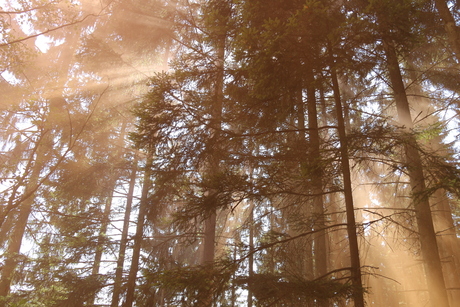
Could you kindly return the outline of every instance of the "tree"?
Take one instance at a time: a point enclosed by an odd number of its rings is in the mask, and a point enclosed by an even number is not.
[[[405,155],[409,177],[413,195],[414,203],[419,231],[421,248],[426,268],[427,279],[428,287],[432,304],[439,304],[442,306],[449,306],[448,300],[436,238],[429,201],[423,194],[426,189],[425,178],[421,158],[418,152],[415,138],[409,135],[406,140],[405,151]],[[413,126],[405,88],[401,74],[393,41],[387,29],[383,28],[383,41],[387,63],[389,77],[395,97],[395,100],[399,121],[406,133],[410,134],[410,130]],[[385,25],[389,22],[382,20],[381,23]]]
[[[445,0],[435,0],[435,5],[437,9],[441,19],[444,24],[444,27],[448,37],[449,42],[458,61],[460,61],[460,30],[456,24],[455,20],[451,13]]]
[[[77,305],[91,299],[102,286],[101,274],[88,275],[85,269],[89,257],[97,250],[94,269],[103,256],[102,249],[111,244],[110,240],[94,240],[101,213],[98,208],[107,198],[107,187],[102,183],[109,172],[119,172],[123,164],[114,161],[109,153],[113,149],[119,153],[121,146],[116,146],[110,141],[117,133],[113,126],[119,122],[113,119],[120,115],[116,105],[132,99],[119,91],[107,66],[121,63],[113,51],[108,58],[108,48],[101,51],[103,44],[92,44],[87,31],[90,27],[97,28],[103,24],[102,17],[96,25],[85,6],[69,6],[56,2],[36,7],[31,2],[23,3],[24,7],[20,9],[16,6],[4,14],[8,14],[18,38],[10,30],[2,47],[12,64],[14,58],[18,59],[15,65],[9,65],[7,72],[14,76],[4,80],[21,89],[22,98],[15,95],[9,96],[12,108],[3,110],[6,137],[2,145],[10,148],[16,138],[16,153],[24,152],[10,162],[17,163],[4,169],[6,177],[17,172],[16,183],[5,191],[11,191],[1,218],[6,220],[2,228],[4,235],[13,228],[15,241],[9,244],[10,256],[6,261],[13,262],[15,253],[19,253],[21,239],[28,236],[25,246],[33,245],[29,257],[19,256],[21,266],[8,265],[3,274],[2,283],[6,292],[11,282],[9,275],[14,274],[13,284],[17,290],[10,295],[10,301],[47,302],[62,301],[62,297],[80,296]],[[32,48],[36,38],[48,40],[33,66],[24,55],[30,56],[20,46],[27,45]],[[88,59],[96,56],[102,51],[105,56],[98,66]],[[25,285],[32,288],[39,287],[44,291],[24,291]],[[48,301],[39,296],[44,293],[51,293]],[[97,74],[103,70],[109,77],[104,79]],[[24,29],[24,23],[30,27],[29,32],[20,34]],[[71,28],[77,24],[82,26],[81,32]],[[91,173],[99,170],[98,177],[91,178]],[[21,215],[20,223],[15,222],[19,210]],[[6,153],[4,157],[16,154],[14,150]],[[53,257],[53,261],[42,260],[48,256]],[[102,6],[102,12],[106,13],[108,6]],[[37,272],[36,278],[27,278]],[[59,46],[63,40],[67,43]]]
[[[5,94],[0,105],[0,181],[0,251],[3,269],[4,305],[53,306],[109,305],[140,306],[256,306],[365,306],[422,305],[438,299],[441,305],[454,304],[457,266],[453,260],[459,252],[456,235],[459,191],[458,140],[458,84],[456,48],[455,1],[317,1],[212,1],[119,0],[96,3],[54,1],[44,4],[33,0],[1,3],[0,48],[0,87]]]

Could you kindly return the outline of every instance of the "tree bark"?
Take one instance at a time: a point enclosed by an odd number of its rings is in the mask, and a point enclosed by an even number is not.
[[[434,0],[435,4],[439,14],[444,24],[445,30],[448,36],[449,41],[453,49],[455,55],[457,59],[458,63],[460,63],[460,28],[456,25],[455,20],[450,11],[447,5],[446,0]]]
[[[308,66],[306,76],[307,105],[309,140],[309,146],[308,159],[312,169],[311,178],[313,201],[313,218],[314,222],[313,229],[316,232],[314,236],[313,252],[315,267],[314,278],[326,275],[327,271],[327,235],[324,230],[325,226],[325,215],[323,197],[323,175],[321,162],[320,139],[318,125],[318,119],[317,104],[315,92],[315,79],[313,69]],[[318,306],[327,307],[329,304],[325,298],[318,302]]]
[[[217,24],[218,29],[214,30],[217,37],[215,44],[215,64],[216,74],[214,82],[214,95],[211,107],[211,115],[210,128],[212,133],[209,151],[208,164],[209,169],[205,170],[213,176],[220,168],[221,153],[220,142],[220,131],[222,123],[222,115],[224,92],[224,76],[225,54],[225,46],[227,34],[225,28],[227,24]],[[215,206],[210,214],[206,219],[204,223],[203,253],[202,258],[202,264],[205,265],[213,266],[215,255],[216,233],[217,205]],[[213,305],[213,290],[212,286],[209,292],[204,294],[203,298],[199,301],[199,306],[210,307]],[[219,191],[212,190],[207,193],[218,193]]]
[[[354,289],[353,293],[354,307],[365,307],[360,261],[357,228],[354,211],[350,168],[348,150],[348,145],[343,114],[343,110],[337,76],[335,69],[335,62],[332,56],[330,65],[334,97],[336,108],[340,146],[340,153],[342,168],[343,181],[347,222],[347,231],[349,243],[351,266],[351,281]]]
[[[248,268],[248,273],[249,279],[250,281],[254,274],[254,204],[255,203],[251,202],[249,216],[249,247]],[[248,293],[247,307],[252,307],[253,305],[253,294],[251,290],[249,288]]]
[[[13,228],[7,243],[6,260],[2,272],[2,277],[0,283],[0,307],[3,307],[5,303],[1,298],[5,298],[9,293],[12,280],[14,274],[18,263],[18,257],[28,221],[30,215],[32,211],[35,198],[35,193],[45,180],[40,178],[42,169],[46,163],[48,151],[52,149],[54,145],[52,131],[63,127],[59,126],[59,116],[53,112],[62,112],[62,110],[55,110],[52,103],[58,100],[64,100],[64,96],[63,91],[65,87],[64,84],[67,80],[68,75],[73,59],[74,52],[79,41],[79,37],[73,31],[69,31],[66,35],[66,42],[69,47],[63,52],[61,52],[57,60],[59,71],[66,75],[59,78],[55,87],[48,100],[49,108],[49,112],[44,120],[42,127],[37,127],[41,134],[36,145],[35,154],[35,161],[31,161],[33,165],[30,178],[26,184],[24,192],[15,205],[7,207],[7,211],[2,213],[0,221],[4,223],[4,218],[8,218],[7,222],[11,222]],[[18,211],[16,220],[11,221],[7,215],[12,214],[14,209]],[[1,229],[2,233],[5,231],[5,227]],[[60,158],[57,163],[63,162]],[[55,93],[56,89],[61,92]],[[45,179],[51,174],[49,172]]]
[[[110,176],[108,181],[107,188],[105,192],[107,193],[101,224],[99,231],[98,242],[95,252],[94,261],[92,271],[92,275],[95,276],[99,274],[103,253],[106,248],[106,244],[105,239],[110,221],[110,215],[112,207],[113,196],[116,188],[119,177],[115,169],[111,168],[110,172]],[[113,151],[112,160],[108,162],[113,166],[118,164],[120,157],[123,157],[122,150],[124,146],[126,131],[126,126],[127,124],[125,120],[122,124],[120,134],[117,141],[115,145],[115,150]],[[90,300],[90,302],[95,303],[96,297],[96,292]]]
[[[19,259],[19,254],[22,242],[30,213],[31,213],[35,198],[31,195],[22,201],[15,207],[19,210],[7,243],[6,258],[4,265],[2,269],[2,274],[0,284],[0,298],[6,298],[10,291],[11,284]],[[44,131],[44,135],[36,146],[38,146],[35,161],[32,172],[24,192],[24,195],[28,195],[32,189],[34,191],[39,183],[40,174],[45,160],[46,151],[50,148],[46,143],[50,141],[48,134]],[[6,305],[5,301],[0,300],[0,307],[5,307]],[[14,212],[10,212],[11,215]]]
[[[422,162],[414,136],[410,134],[413,127],[409,104],[398,61],[395,49],[391,41],[384,40],[385,53],[390,81],[394,94],[399,122],[404,127],[402,132],[406,135],[405,154],[409,179],[413,196],[413,201],[419,233],[419,237],[426,275],[428,290],[431,302],[431,306],[444,307],[449,306],[447,293],[438,248],[429,201],[427,196],[424,195],[426,188]]]
[[[151,177],[151,170],[152,158],[148,155],[147,160],[145,167],[143,188],[139,206],[139,211],[134,240],[133,252],[131,264],[127,284],[126,283],[127,292],[125,300],[122,307],[132,307],[134,300],[134,294],[136,283],[137,275],[139,267],[141,247],[143,239],[144,227],[147,210],[147,200],[150,188],[152,186]]]
[[[119,301],[119,297],[121,293],[121,287],[123,276],[123,269],[125,258],[126,249],[128,241],[128,234],[130,221],[130,217],[132,206],[135,184],[137,176],[137,156],[133,163],[133,167],[130,178],[126,207],[125,208],[124,219],[122,233],[120,243],[120,247],[118,255],[117,264],[115,273],[114,286],[111,303],[111,307],[118,307]]]
[[[442,266],[446,285],[446,289],[460,289],[459,259],[460,251],[459,239],[457,238],[452,210],[449,203],[449,199],[447,193],[444,189],[438,189],[429,199],[432,209],[432,213],[435,232],[438,233],[437,239]],[[434,125],[438,123],[439,118],[432,115],[436,109],[427,98],[421,85],[418,80],[417,69],[413,60],[409,57],[406,61],[411,86],[407,89],[409,103],[417,117],[424,120],[420,123],[424,126]],[[445,149],[441,135],[437,135],[431,139],[423,141],[423,145],[428,147],[431,152],[439,156],[448,155]],[[456,290],[447,290],[451,305],[455,302],[460,301],[460,291]]]
[[[456,233],[454,221],[452,217],[452,212],[447,195],[445,190],[440,189],[432,196],[434,211],[433,221],[440,235],[436,238],[439,246],[440,257],[441,257],[446,286],[446,289],[453,289],[448,292],[451,306],[456,302],[460,302],[460,274],[459,269],[460,243]]]
[[[312,164],[312,169],[313,171],[311,176],[312,180],[313,208],[314,220],[315,222],[313,227],[316,232],[314,240],[315,277],[324,276],[327,272],[327,255],[326,251],[327,245],[327,237],[324,230],[325,226],[325,217],[323,197],[323,175],[320,156],[320,139],[318,125],[318,119],[317,106],[315,92],[313,71],[309,70],[307,74],[307,97],[308,119],[308,124],[310,143],[309,159]]]

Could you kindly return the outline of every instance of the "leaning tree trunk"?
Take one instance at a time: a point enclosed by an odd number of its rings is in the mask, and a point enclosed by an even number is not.
[[[460,273],[459,268],[460,242],[456,235],[455,224],[447,193],[444,189],[439,189],[429,198],[432,205],[432,212],[435,232],[441,234],[437,236],[440,257],[442,260],[443,271],[446,285],[446,289],[460,289]],[[418,81],[415,64],[409,59],[406,64],[408,65],[410,82],[412,85],[410,90],[408,99],[414,111],[414,114],[418,114],[418,118],[423,118],[423,122],[424,126],[436,124],[439,120],[437,116],[433,116],[435,108],[425,94],[420,83]],[[440,156],[447,155],[443,144],[441,135],[437,135],[423,144],[433,153]],[[447,291],[451,304],[460,300],[460,290]]]
[[[456,24],[455,20],[449,9],[447,5],[446,0],[434,0],[435,4],[439,14],[444,24],[445,31],[447,32],[448,38],[458,62],[460,64],[460,28]]]
[[[19,200],[19,204],[16,205],[18,212],[7,242],[6,259],[1,272],[0,290],[0,306],[2,307],[6,306],[4,300],[1,300],[1,298],[6,298],[10,291],[11,284],[18,262],[18,258],[29,216],[32,211],[35,198],[33,195],[33,191],[35,191],[40,184],[40,174],[46,159],[46,152],[51,148],[49,135],[49,131],[44,131],[41,138],[36,145],[37,146],[36,155],[32,171],[23,195],[27,197]],[[15,214],[12,210],[9,214]]]
[[[25,187],[24,193],[14,205],[7,209],[17,210],[18,211],[16,220],[11,223],[13,228],[7,243],[6,259],[2,272],[2,277],[0,282],[0,307],[4,306],[5,302],[1,298],[5,298],[9,294],[12,279],[18,263],[17,259],[19,254],[29,217],[32,211],[35,199],[34,194],[38,189],[62,161],[65,155],[60,157],[47,175],[41,178],[42,169],[49,158],[47,155],[49,151],[53,150],[53,147],[56,142],[53,138],[52,134],[55,129],[64,129],[59,120],[63,107],[59,105],[61,101],[65,101],[64,95],[65,83],[67,81],[71,66],[73,62],[73,54],[79,42],[79,38],[72,30],[65,34],[68,47],[65,52],[61,52],[56,62],[64,75],[60,77],[55,85],[53,92],[47,95],[51,96],[48,100],[49,108],[49,112],[44,120],[42,127],[38,127],[41,134],[35,148],[35,161],[31,161],[32,165],[31,175]],[[2,212],[0,219],[6,217],[6,214],[13,214],[13,212]],[[54,90],[61,91],[55,94]],[[54,149],[58,152],[60,150]],[[70,150],[69,148],[66,153]]]
[[[405,151],[405,155],[408,175],[413,196],[412,196],[419,234],[419,238],[426,275],[428,290],[432,307],[449,307],[448,298],[445,284],[436,236],[434,228],[431,210],[428,196],[424,195],[426,191],[426,187],[422,161],[417,147],[416,138],[410,133],[413,126],[408,100],[399,65],[395,49],[391,41],[384,40],[385,51],[390,81],[394,94],[399,122],[403,127],[403,132],[406,138]]]

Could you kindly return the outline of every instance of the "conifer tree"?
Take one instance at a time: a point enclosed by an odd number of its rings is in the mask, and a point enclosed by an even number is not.
[[[328,1],[137,0],[52,2],[29,1],[5,1],[0,4],[0,88],[3,94],[0,104],[0,258],[3,267],[0,288],[3,305],[52,306],[110,305],[137,306],[266,306],[379,306],[437,304],[450,307],[456,303],[458,241],[456,221],[459,194],[458,121],[451,115],[459,113],[457,1],[370,0]],[[139,151],[134,152],[126,135],[133,131],[131,139]]]

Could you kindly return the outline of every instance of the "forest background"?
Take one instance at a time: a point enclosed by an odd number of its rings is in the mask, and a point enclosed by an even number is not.
[[[119,0],[79,1],[1,0],[0,5],[0,275],[0,306],[314,306],[420,306],[453,307],[460,302],[460,247],[459,243],[460,149],[459,139],[460,87],[460,2],[447,0],[202,0]]]

